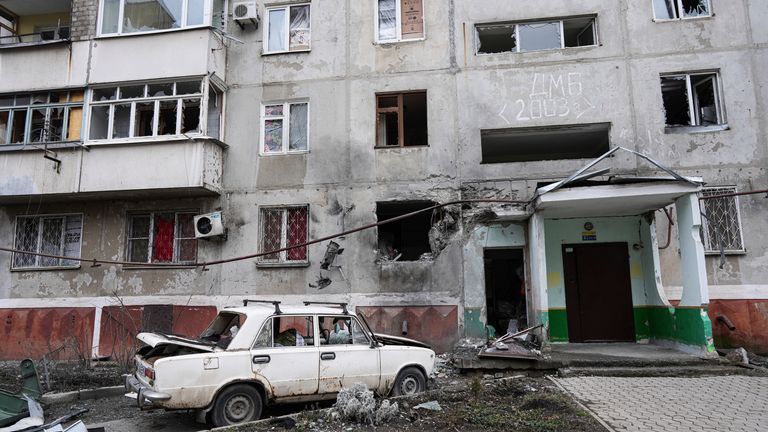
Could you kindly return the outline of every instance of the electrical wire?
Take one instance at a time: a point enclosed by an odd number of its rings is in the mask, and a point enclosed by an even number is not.
[[[289,246],[283,248],[236,257],[219,260],[186,264],[174,263],[151,263],[109,260],[97,258],[79,258],[20,250],[0,246],[0,251],[58,259],[90,263],[95,267],[102,264],[140,267],[173,268],[206,267],[251,259],[269,255],[293,249],[304,247],[358,232],[418,215],[418,214],[452,205],[467,204],[491,203],[521,205],[528,206],[532,201],[493,199],[473,199],[471,200],[461,200],[448,202],[431,206],[398,216],[373,223],[295,245]]]

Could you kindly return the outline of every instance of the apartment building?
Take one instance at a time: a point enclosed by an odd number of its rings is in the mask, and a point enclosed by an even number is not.
[[[0,0],[0,249],[0,305],[5,321],[0,358],[38,357],[72,340],[92,356],[111,356],[140,328],[189,335],[198,334],[219,308],[241,303],[244,298],[349,302],[379,330],[424,340],[444,352],[460,341],[543,323],[538,335],[546,342],[626,341],[672,345],[692,353],[711,354],[716,346],[741,346],[768,353],[768,203],[764,194],[741,194],[768,189],[766,123],[768,84],[768,4],[747,0],[550,1],[386,0],[235,1],[209,0]],[[289,247],[425,209],[416,215],[306,246]]]

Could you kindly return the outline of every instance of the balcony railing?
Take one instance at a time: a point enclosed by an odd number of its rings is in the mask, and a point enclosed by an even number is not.
[[[69,40],[70,36],[70,26],[59,26],[52,28],[43,30],[35,33],[15,34],[0,36],[0,48],[12,46],[25,45],[30,45],[43,44],[53,42]]]

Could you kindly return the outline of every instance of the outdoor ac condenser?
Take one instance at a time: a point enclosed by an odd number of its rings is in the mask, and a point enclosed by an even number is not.
[[[257,1],[238,1],[233,3],[233,20],[243,28],[243,25],[249,23],[254,25],[258,28],[259,19]]]
[[[195,238],[206,238],[216,236],[221,236],[225,235],[225,230],[222,219],[222,212],[214,212],[212,213],[194,216]]]

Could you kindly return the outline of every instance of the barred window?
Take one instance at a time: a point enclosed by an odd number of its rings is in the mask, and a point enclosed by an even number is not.
[[[69,215],[19,216],[16,220],[14,249],[31,252],[78,258],[80,257],[83,218],[81,214]],[[17,253],[13,257],[12,269],[27,269],[57,267],[79,267],[79,261]]]
[[[308,206],[276,207],[261,208],[261,251],[265,252],[301,244],[306,242],[308,238]],[[307,247],[305,246],[264,256],[259,260],[263,263],[273,263],[277,264],[288,263],[308,263]]]
[[[197,242],[194,229],[194,219],[195,212],[152,212],[154,213],[134,214],[128,216],[127,257],[129,262],[146,263],[171,263],[188,264],[196,262],[197,253]]]
[[[700,200],[702,215],[702,227],[705,251],[709,253],[726,252],[744,252],[744,248],[738,201],[736,196],[719,198]],[[702,197],[707,197],[728,194],[737,192],[737,187],[721,187],[706,188],[701,193]]]

